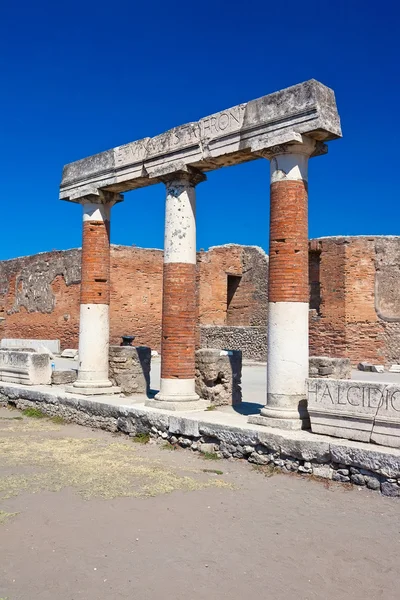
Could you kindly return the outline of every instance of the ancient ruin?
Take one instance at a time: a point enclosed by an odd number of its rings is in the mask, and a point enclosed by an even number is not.
[[[83,205],[82,248],[0,262],[0,335],[8,346],[1,350],[0,399],[20,407],[40,406],[42,411],[84,424],[134,435],[147,433],[182,446],[228,458],[245,458],[251,463],[348,482],[400,496],[400,431],[398,386],[396,382],[355,380],[351,369],[360,362],[364,370],[382,372],[386,365],[395,374],[400,360],[400,300],[396,291],[400,268],[400,237],[370,236],[308,239],[308,159],[327,153],[326,142],[342,137],[334,92],[314,79],[173,129],[158,136],[139,140],[64,166],[59,198]],[[257,159],[270,161],[270,240],[268,257],[262,249],[231,244],[196,252],[196,185],[206,184],[207,171]],[[123,200],[123,192],[160,183],[166,186],[164,251],[110,245],[111,208]],[[249,403],[242,395],[242,358],[267,362],[267,397]],[[50,371],[51,344],[60,340],[66,359],[79,360],[78,370]],[[152,391],[150,377],[153,355],[161,354],[160,388]],[[38,377],[31,366],[39,361],[34,351],[18,349],[30,340],[46,369]],[[135,336],[135,347],[120,345],[120,336]]]

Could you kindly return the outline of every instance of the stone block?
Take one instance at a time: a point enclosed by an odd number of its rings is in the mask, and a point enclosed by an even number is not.
[[[351,366],[350,359],[346,358],[333,358],[320,356],[318,357],[309,357],[309,376],[315,378],[349,379],[351,378]]]
[[[36,350],[40,350],[44,347],[52,354],[60,354],[60,340],[47,340],[27,339],[5,338],[1,339],[0,346],[1,348],[12,349],[30,348]]]
[[[121,189],[133,189],[158,182],[168,174],[186,170],[192,166],[207,170],[252,160],[259,151],[289,142],[302,142],[303,134],[313,137],[322,142],[341,137],[340,122],[333,90],[314,80],[310,80],[205,117],[196,122],[181,125],[154,137],[137,140],[67,165],[63,169],[60,198],[75,201],[99,188],[116,184]]]
[[[358,365],[357,369],[361,371],[366,371],[368,372],[372,370],[372,366],[370,363],[366,362],[360,362]]]
[[[383,365],[373,365],[372,364],[371,369],[372,372],[383,373],[385,372],[385,369]]]
[[[398,364],[394,364],[389,368],[389,372],[398,373],[400,373],[400,365]]]
[[[70,369],[68,370],[57,370],[52,371],[51,380],[51,385],[62,385],[74,383],[77,379],[77,370]]]
[[[112,383],[121,389],[122,393],[129,394],[146,394],[150,387],[151,351],[150,347],[141,346],[137,347],[129,346],[110,346],[109,351],[109,378]]]
[[[78,357],[78,350],[76,349],[64,349],[61,354],[61,357],[64,358],[77,359]]]
[[[236,350],[224,351],[225,350],[205,348],[196,351],[196,391],[200,398],[207,401],[212,405],[218,406],[225,405],[235,405],[241,403],[242,399],[241,383],[242,365],[242,353]]]
[[[353,381],[328,379],[324,380],[316,379],[309,379],[307,383],[308,389],[308,410],[311,422],[311,428],[313,432],[353,440],[370,442],[374,419],[381,396],[380,387],[375,393],[376,386],[371,390],[367,383]],[[368,390],[368,397],[365,396],[365,390]]]
[[[370,442],[391,447],[400,448],[400,386],[393,384],[340,380],[327,380],[309,379],[307,383],[308,389],[308,410],[311,421],[312,432],[353,440]]]
[[[3,349],[0,349],[0,380],[4,382],[17,383],[27,385],[46,385],[51,383],[51,377],[52,373],[50,357],[48,353],[39,353],[34,350],[23,351]]]

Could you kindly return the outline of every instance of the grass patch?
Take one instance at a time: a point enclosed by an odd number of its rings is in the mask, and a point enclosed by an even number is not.
[[[202,472],[207,473],[209,473],[219,475],[223,475],[223,471],[216,469],[202,469]]]
[[[0,525],[4,523],[7,519],[11,518],[17,515],[19,513],[8,513],[4,511],[0,510]],[[1,597],[0,600],[2,600]]]
[[[48,415],[46,415],[39,409],[32,407],[30,407],[23,410],[22,413],[25,416],[38,419],[44,418]]]
[[[203,455],[204,459],[207,460],[220,460],[220,457],[214,452],[205,452]]]
[[[210,406],[206,407],[205,411],[213,411],[217,410],[217,406],[213,405],[208,405]]]
[[[161,448],[165,450],[172,450],[172,451],[176,450],[176,446],[167,441],[162,444]]]
[[[64,418],[60,416],[54,416],[50,418],[50,421],[53,423],[62,425],[67,423],[66,422]]]
[[[257,464],[252,465],[252,470],[262,474],[266,477],[270,477],[277,474],[281,473],[282,471],[272,463],[270,463],[266,465],[255,465]]]
[[[146,444],[150,441],[150,434],[148,433],[138,433],[132,438],[135,443]]]

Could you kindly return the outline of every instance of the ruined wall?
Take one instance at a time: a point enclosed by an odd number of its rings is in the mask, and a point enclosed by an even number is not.
[[[350,358],[353,364],[363,360],[386,365],[400,361],[400,237],[364,237],[353,237],[323,238],[309,242],[312,253],[318,253],[320,258],[319,270],[320,276],[320,308],[310,312],[310,351],[312,355],[342,356]]]
[[[206,252],[198,252],[199,286],[199,321],[200,325],[243,326],[266,326],[267,322],[268,284],[268,257],[262,249],[257,247],[229,244],[224,246],[212,247]],[[228,276],[234,276],[238,279],[232,299],[228,303]]]
[[[78,347],[79,322],[80,268],[81,250],[52,252],[0,262],[0,318],[0,337],[59,339],[62,347]],[[240,282],[231,303],[230,324],[252,326],[266,323],[267,303],[266,299],[268,258],[262,250],[254,247],[228,245],[198,253],[199,322],[220,325],[227,325],[227,277],[229,273],[240,277]],[[123,246],[111,246],[111,259],[110,340],[112,344],[118,344],[122,334],[136,335],[135,344],[145,345],[160,350],[161,333],[163,252],[159,250],[145,249]]]

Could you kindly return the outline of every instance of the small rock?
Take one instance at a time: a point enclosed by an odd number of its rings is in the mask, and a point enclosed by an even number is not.
[[[310,474],[312,473],[312,469],[309,469],[302,465],[301,464],[298,468],[298,471],[299,473]]]
[[[212,443],[202,443],[199,449],[201,453],[210,453],[210,454],[215,452],[215,445]]]
[[[304,465],[305,468],[309,470],[312,469],[312,466],[310,462],[305,462]]]
[[[400,497],[400,487],[396,484],[398,483],[392,483],[388,481],[386,481],[382,483],[381,488],[382,495],[392,497]]]
[[[247,455],[251,454],[254,450],[255,449],[251,446],[247,445],[243,447],[243,452],[246,456]]]
[[[385,372],[385,369],[383,365],[372,365],[371,370],[372,372],[383,373]]]
[[[353,484],[360,486],[365,486],[366,484],[365,480],[363,475],[356,473],[351,475],[350,479]]]
[[[178,441],[178,440],[175,436],[171,436],[170,440],[169,440],[172,445],[173,443],[173,445],[177,443]]]
[[[400,366],[399,364],[395,364],[393,365],[389,368],[389,372],[400,373]]]
[[[365,476],[365,482],[368,488],[372,490],[376,490],[380,489],[380,484],[379,480],[375,477],[371,476]]]
[[[162,432],[161,434],[161,438],[163,439],[167,439],[168,437],[168,436],[167,432]]]
[[[349,469],[345,468],[341,468],[337,470],[337,473],[343,476],[348,476],[349,474]]]
[[[349,469],[351,474],[357,474],[361,472],[357,469],[358,468],[353,467],[349,467],[351,468]]]
[[[257,452],[253,452],[251,456],[247,459],[251,462],[259,465],[263,465],[267,464],[271,461],[270,460],[267,456],[258,454]]]
[[[363,371],[371,371],[372,366],[370,363],[366,362],[360,362],[358,365],[358,370]]]
[[[193,451],[197,451],[198,450],[198,446],[199,446],[198,442],[194,442],[191,444],[191,448]]]
[[[333,473],[332,479],[335,481],[341,482],[345,483],[350,482],[350,477],[343,475],[337,471]]]

